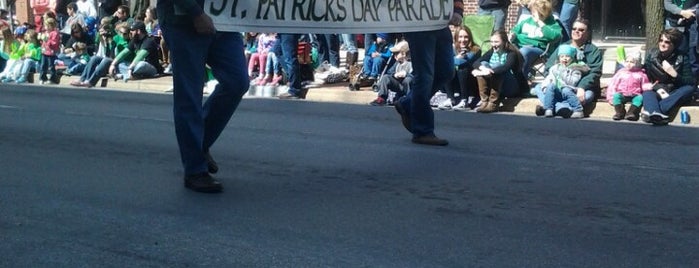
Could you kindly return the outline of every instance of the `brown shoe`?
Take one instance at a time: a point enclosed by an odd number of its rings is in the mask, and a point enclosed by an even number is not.
[[[402,106],[402,104],[399,100],[394,103],[394,107],[401,117],[402,125],[403,123],[404,128],[410,132],[412,132],[411,125],[411,121],[409,115]]]
[[[208,193],[217,193],[222,192],[223,188],[222,184],[209,175],[209,173],[205,172],[204,173],[189,175],[185,176],[184,183],[185,187],[197,192]]]
[[[440,146],[444,146],[448,145],[448,141],[444,139],[438,138],[433,134],[431,135],[426,135],[418,137],[413,137],[412,142],[417,144],[432,145]]]

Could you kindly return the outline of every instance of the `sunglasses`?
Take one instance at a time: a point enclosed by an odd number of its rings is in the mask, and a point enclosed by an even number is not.
[[[660,38],[659,43],[662,43],[670,45],[673,43],[669,40],[665,39],[661,39]]]
[[[580,32],[584,32],[587,30],[584,28],[579,28],[575,27],[571,29],[574,31]]]

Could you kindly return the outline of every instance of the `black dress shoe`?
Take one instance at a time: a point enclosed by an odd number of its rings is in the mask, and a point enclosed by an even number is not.
[[[221,183],[209,175],[209,173],[201,173],[199,174],[187,175],[184,177],[185,187],[197,192],[208,193],[218,193],[222,191],[223,187]]]
[[[412,132],[411,127],[411,123],[409,115],[404,109],[400,100],[399,100],[394,103],[394,107],[401,117],[402,125],[403,123],[404,128],[410,132]]]
[[[208,172],[212,174],[216,174],[218,171],[218,166],[216,162],[212,157],[209,152],[205,152],[204,156],[207,162],[207,166]]]
[[[413,137],[412,142],[417,144],[432,145],[440,146],[444,146],[448,145],[448,141],[444,139],[439,138],[434,135],[425,135],[423,136],[417,137]]]

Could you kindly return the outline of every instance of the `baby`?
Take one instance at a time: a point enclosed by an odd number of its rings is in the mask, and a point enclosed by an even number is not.
[[[615,120],[620,120],[624,119],[632,121],[638,121],[643,100],[642,95],[642,86],[650,81],[642,68],[640,52],[635,54],[627,56],[621,69],[614,75],[606,91],[606,99],[615,108],[615,113],[612,118]],[[625,102],[632,101],[628,111],[625,110]]]

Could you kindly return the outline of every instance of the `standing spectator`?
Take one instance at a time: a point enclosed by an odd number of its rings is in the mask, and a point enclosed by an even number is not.
[[[279,34],[280,36],[281,46],[284,63],[284,70],[287,74],[288,86],[288,91],[278,95],[278,98],[283,99],[305,99],[308,89],[306,88],[302,88],[301,81],[301,74],[298,53],[299,40],[301,36],[300,34]]]
[[[209,174],[218,172],[218,168],[210,153],[210,149],[225,127],[238,106],[249,85],[244,56],[242,36],[239,32],[217,32],[210,17],[204,13],[202,8],[203,2],[193,3],[175,13],[175,0],[158,0],[156,8],[165,40],[172,52],[171,63],[173,67],[174,103],[174,115],[175,129],[184,171],[184,183],[186,187],[199,192],[222,192],[223,186]],[[202,87],[204,83],[205,65],[209,64],[213,74],[219,83],[203,105]]]
[[[318,58],[320,63],[327,62],[332,66],[338,68],[340,67],[340,56],[339,52],[340,48],[340,42],[338,34],[317,34],[317,42],[319,43],[318,54]]]
[[[669,118],[668,114],[674,109],[682,105],[689,100],[696,87],[695,85],[696,81],[691,72],[691,69],[685,53],[676,49],[682,41],[682,34],[678,29],[670,28],[661,32],[658,38],[658,46],[650,49],[647,53],[644,63],[644,69],[646,70],[650,83],[644,85],[642,96],[643,96],[643,108],[641,118],[644,122],[651,123],[655,125],[665,125],[669,123]]]
[[[77,5],[71,1],[66,7],[66,11],[69,17],[66,19],[64,27],[60,30],[62,38],[62,44],[65,44],[72,35],[72,30],[73,24],[77,24],[79,27],[84,29],[86,27],[85,18],[82,13],[77,12]]]
[[[505,23],[507,20],[508,9],[511,2],[510,0],[478,0],[478,8],[477,15],[491,15],[495,18],[493,31],[505,30]]]
[[[566,33],[565,37],[570,38],[572,31],[572,25],[577,19],[578,14],[579,10],[580,0],[559,0],[559,6],[557,9],[559,12],[559,19]],[[564,42],[568,40],[567,39],[560,41]]]
[[[34,15],[34,25],[38,31],[43,31],[43,18],[44,14],[50,11],[54,12],[55,7],[56,3],[54,0],[30,0],[29,4],[32,10],[32,14]],[[54,18],[55,20],[55,15]]]
[[[562,29],[552,15],[552,8],[549,0],[533,0],[530,5],[532,16],[520,22],[512,29],[511,33],[513,36],[512,41],[519,49],[524,58],[524,62],[522,71],[524,75],[530,75],[531,66],[535,60],[541,56],[548,47],[556,47],[562,36]]]
[[[674,28],[681,32],[683,36],[682,41],[676,49],[687,55],[692,71],[695,75],[699,74],[699,57],[696,50],[699,37],[696,20],[697,10],[699,7],[699,1],[695,0],[664,0],[664,5],[665,29]]]
[[[463,110],[472,105],[478,95],[476,78],[472,75],[473,65],[476,60],[480,58],[482,53],[480,47],[474,43],[472,32],[469,27],[465,25],[455,27],[453,36],[454,44],[454,50],[455,54],[454,61],[456,70],[456,74],[450,83],[446,85],[447,100],[437,106],[441,110]],[[459,94],[457,99],[456,95],[457,89]]]
[[[480,113],[498,112],[501,99],[505,97],[513,97],[519,95],[522,89],[527,87],[524,77],[520,71],[522,62],[521,56],[514,45],[509,42],[507,38],[507,33],[503,31],[497,31],[491,35],[490,40],[492,47],[479,59],[474,63],[472,73],[476,78],[478,85],[480,97],[480,101],[476,111]]]
[[[56,27],[57,27],[56,20],[52,18],[48,18],[45,22],[45,31],[40,39],[43,40],[42,45],[42,55],[40,63],[40,68],[39,72],[40,76],[41,84],[59,84],[59,79],[56,73],[55,62],[60,49],[60,35]]]
[[[136,17],[146,13],[147,8],[151,5],[149,0],[129,0],[128,2],[130,7],[131,15],[135,20],[137,18]]]
[[[75,3],[77,7],[77,12],[82,14],[85,18],[98,18],[98,14],[94,4],[93,0],[77,0]]]
[[[122,5],[122,0],[98,0],[99,16],[101,18],[112,15],[117,11],[118,7]]]
[[[345,46],[347,54],[346,55],[346,60],[347,68],[348,70],[357,63],[359,54],[358,51],[355,36],[354,34],[342,34],[343,43]]]
[[[431,108],[430,103],[431,96],[435,94],[434,89],[440,88],[454,76],[454,62],[453,39],[448,26],[438,30],[406,33],[405,36],[410,45],[412,65],[414,72],[414,81],[410,92],[395,103],[395,109],[400,115],[403,126],[412,134],[412,142],[419,144],[444,146],[448,144],[447,140],[439,138],[434,134],[434,113]],[[460,26],[463,22],[463,1],[455,0],[450,24]]]

